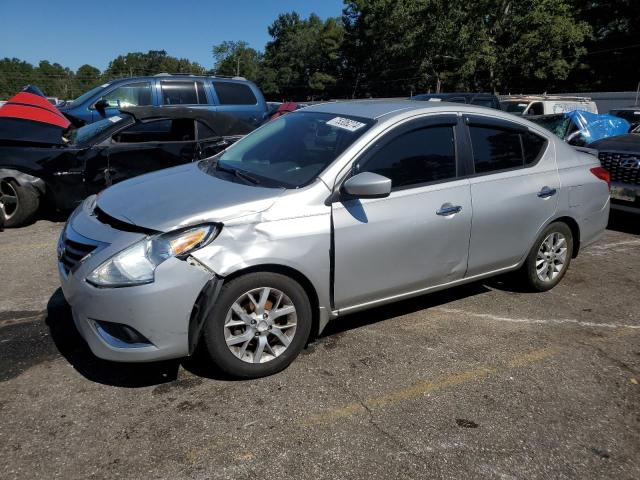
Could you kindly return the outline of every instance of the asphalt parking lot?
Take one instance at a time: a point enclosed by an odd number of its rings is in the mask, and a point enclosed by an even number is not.
[[[95,359],[75,332],[68,309],[58,288],[54,245],[63,223],[42,220],[28,227],[0,233],[0,478],[294,478],[298,479],[415,478],[640,478],[640,222],[636,218],[616,215],[602,239],[576,258],[563,282],[551,292],[536,294],[517,292],[504,278],[466,286],[354,315],[333,324],[286,371],[268,378],[245,382],[220,379],[199,359],[142,365],[115,364]]]

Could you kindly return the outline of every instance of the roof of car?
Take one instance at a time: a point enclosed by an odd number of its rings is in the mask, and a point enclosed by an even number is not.
[[[156,106],[147,106],[143,107],[131,107],[119,109],[124,113],[129,114],[142,121],[152,119],[176,119],[181,118],[192,119],[201,121],[211,128],[218,135],[224,136],[231,135],[244,135],[254,130],[254,127],[231,115],[224,113],[201,108]]]
[[[448,105],[460,108],[460,104],[449,103],[445,102],[419,102],[408,100],[399,100],[395,101],[383,100],[357,100],[353,101],[342,101],[323,103],[304,108],[303,111],[308,112],[314,112],[349,115],[366,118],[375,119],[394,113],[398,113],[410,110],[417,110],[432,107],[440,107]]]
[[[473,98],[482,97],[488,97],[492,98],[497,96],[493,94],[485,92],[444,92],[442,93],[429,93],[417,94],[412,97],[415,98],[437,98],[460,97],[469,97]]]
[[[192,74],[176,74],[160,73],[160,74],[144,76],[126,77],[114,78],[106,82],[105,85],[112,85],[118,83],[150,80],[158,78],[164,80],[174,80],[181,81],[179,80],[208,79],[219,80],[243,83],[251,82],[244,77],[235,76],[209,75],[204,74],[200,75]]]

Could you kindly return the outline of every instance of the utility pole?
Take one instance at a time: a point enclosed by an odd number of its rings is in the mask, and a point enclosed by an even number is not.
[[[237,59],[237,63],[236,76],[240,76],[240,58],[238,55]]]

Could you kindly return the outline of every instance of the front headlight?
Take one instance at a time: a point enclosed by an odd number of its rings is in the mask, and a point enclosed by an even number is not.
[[[219,234],[219,227],[215,225],[203,225],[158,235],[141,240],[117,254],[94,270],[87,278],[88,282],[95,286],[102,287],[119,287],[145,284],[153,282],[155,270],[163,261],[171,257],[181,257],[210,243]]]

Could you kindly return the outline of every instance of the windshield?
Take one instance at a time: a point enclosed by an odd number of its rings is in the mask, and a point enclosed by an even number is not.
[[[218,171],[234,171],[255,178],[261,185],[294,188],[302,187],[314,179],[375,122],[371,119],[324,113],[298,111],[281,117],[274,121],[268,123],[236,143],[213,161],[204,164],[202,168],[210,174],[214,174]]]
[[[133,118],[129,115],[118,115],[95,122],[76,129],[72,129],[65,137],[69,144],[76,146],[83,146],[93,144],[93,140],[106,135],[119,129],[125,125],[133,122]]]
[[[522,114],[528,105],[528,103],[524,102],[502,102],[502,106],[504,111],[515,114]]]
[[[102,84],[104,85],[97,86],[68,103],[66,106],[80,105],[108,86],[110,84]]]

